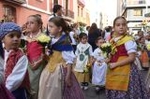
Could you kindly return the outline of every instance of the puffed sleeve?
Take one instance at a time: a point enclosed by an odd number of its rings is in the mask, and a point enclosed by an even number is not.
[[[92,55],[94,58],[97,58],[98,54],[97,56],[98,52],[98,49],[95,49]]]
[[[6,88],[11,91],[13,91],[17,89],[21,84],[25,76],[27,70],[28,62],[27,56],[23,55],[18,61],[15,66],[11,74],[7,77],[6,82]]]
[[[130,53],[137,52],[137,45],[135,41],[131,40],[125,43],[125,47],[127,51],[128,55]]]
[[[63,51],[62,54],[63,59],[66,61],[66,64],[73,64],[73,63],[75,59],[75,55],[73,51]]]

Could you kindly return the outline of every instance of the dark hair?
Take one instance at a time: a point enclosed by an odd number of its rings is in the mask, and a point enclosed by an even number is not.
[[[143,35],[144,32],[140,30],[137,32],[137,34],[142,33]]]
[[[119,16],[115,18],[113,23],[113,27],[114,27],[116,22],[118,19],[122,19],[125,20],[126,24],[127,22],[126,18],[122,16]]]
[[[85,36],[88,37],[86,33],[82,32],[79,34],[79,38],[81,39]]]
[[[111,26],[108,26],[105,28],[106,32],[111,32],[112,28]]]
[[[40,17],[40,18],[43,17],[39,14],[34,14]]]
[[[68,33],[68,26],[64,19],[61,17],[56,16],[56,17],[51,18],[49,21],[49,22],[53,22],[57,27],[62,27],[62,31],[65,31],[63,32]]]
[[[97,24],[96,23],[92,23],[91,28],[90,26],[89,34],[94,32],[94,31],[98,29],[97,26]]]
[[[3,59],[4,57],[4,50],[2,46],[2,42],[0,40],[0,55]]]
[[[90,26],[88,26],[87,25],[86,30],[90,29]]]
[[[42,30],[42,26],[43,24],[42,20],[40,16],[36,14],[37,15],[31,15],[28,17],[34,17],[36,21],[39,25],[41,25],[40,29]]]
[[[99,40],[103,39],[104,41],[104,38],[103,37],[98,37],[95,41],[96,44]]]
[[[54,5],[53,9],[53,13],[55,13],[62,8],[62,6],[57,4],[55,5]]]

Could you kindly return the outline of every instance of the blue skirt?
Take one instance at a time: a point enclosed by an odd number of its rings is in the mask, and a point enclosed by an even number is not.
[[[12,92],[12,93],[15,97],[15,99],[27,99],[27,96],[25,88],[19,88]]]

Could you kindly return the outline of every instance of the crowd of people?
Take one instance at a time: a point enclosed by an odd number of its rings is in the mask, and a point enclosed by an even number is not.
[[[125,18],[121,16],[117,17],[114,21],[113,26],[107,26],[104,30],[98,29],[96,24],[94,23],[86,28],[85,32],[81,32],[78,27],[78,22],[70,26],[62,16],[62,6],[58,5],[55,5],[53,11],[54,13],[48,20],[47,28],[43,30],[42,24],[43,24],[41,16],[39,14],[33,15],[28,16],[26,24],[22,28],[13,22],[5,22],[0,25],[0,99],[68,99],[85,99],[85,97],[82,90],[87,90],[92,83],[95,87],[95,91],[98,95],[101,90],[106,90],[106,95],[107,99],[150,99],[149,93],[150,81],[150,70],[145,82],[141,75],[140,70],[149,70],[150,45],[149,41],[150,39],[150,35],[140,31],[134,36],[130,35],[127,30],[127,22]],[[107,43],[111,44],[111,51],[104,55],[102,48],[103,44]]]

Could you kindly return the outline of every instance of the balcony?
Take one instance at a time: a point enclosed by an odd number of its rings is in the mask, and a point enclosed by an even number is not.
[[[64,9],[65,12],[64,15],[73,19],[74,19],[74,12],[73,11]]]
[[[12,3],[22,4],[26,3],[26,0],[4,0]]]
[[[132,0],[134,1],[130,0],[128,2],[127,0],[127,5],[135,5],[146,4],[145,0]]]

